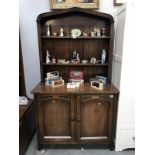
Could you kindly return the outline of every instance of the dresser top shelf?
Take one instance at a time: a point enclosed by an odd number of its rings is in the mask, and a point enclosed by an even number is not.
[[[85,83],[81,85],[78,89],[67,88],[67,84],[66,82],[64,86],[55,87],[47,86],[42,83],[39,83],[32,91],[33,94],[78,94],[76,95],[81,94],[103,94],[101,95],[106,94],[118,94],[119,92],[117,88],[112,84],[109,84],[105,86],[103,90],[98,90],[94,88],[93,89],[90,85],[90,83]]]

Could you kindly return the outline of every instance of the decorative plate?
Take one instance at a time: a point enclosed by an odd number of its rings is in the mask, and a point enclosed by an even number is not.
[[[81,34],[81,30],[79,29],[72,29],[71,32],[72,37],[79,37]]]

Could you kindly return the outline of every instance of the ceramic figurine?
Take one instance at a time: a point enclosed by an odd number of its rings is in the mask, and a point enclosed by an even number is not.
[[[58,36],[63,37],[64,35],[64,31],[62,27],[60,30],[60,35]]]
[[[106,53],[105,49],[102,49],[101,60],[102,65],[104,62],[105,64],[106,57]]]
[[[97,61],[95,57],[92,57],[90,61],[90,63],[96,63],[96,61]]]
[[[50,25],[47,25],[47,30],[46,35],[48,36],[52,35],[50,33]]]
[[[83,32],[83,37],[87,37],[89,35],[87,33]]]
[[[77,63],[80,63],[80,60],[78,52],[76,57]]]
[[[102,27],[102,36],[105,36],[105,27]]]
[[[50,55],[48,49],[46,52],[46,63],[50,63],[50,58],[49,60]]]
[[[96,36],[96,32],[95,31],[91,31],[91,37],[95,37]]]
[[[72,59],[72,60],[76,60],[77,58],[77,53],[75,49],[73,52]]]
[[[55,55],[54,57],[53,55],[52,62],[52,63],[56,63]]]
[[[54,31],[53,36],[56,37],[57,35],[56,31],[55,33]]]
[[[96,32],[97,32],[97,37],[101,37],[101,32],[99,28],[98,28]]]

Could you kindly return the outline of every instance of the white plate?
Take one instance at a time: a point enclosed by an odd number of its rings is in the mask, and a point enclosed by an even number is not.
[[[81,34],[81,30],[79,29],[72,29],[71,31],[71,35],[75,37],[79,37]]]

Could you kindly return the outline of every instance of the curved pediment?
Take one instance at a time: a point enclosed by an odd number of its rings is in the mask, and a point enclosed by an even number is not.
[[[114,21],[113,17],[109,14],[99,12],[95,11],[89,10],[78,8],[74,7],[76,8],[70,8],[65,10],[55,11],[48,12],[40,14],[37,19],[37,22],[40,23],[45,23],[46,21],[54,19],[59,18],[66,16],[74,15],[75,14],[80,14],[78,15],[83,14],[81,15],[85,16],[89,17],[90,16],[94,18],[98,18],[112,22],[114,22]]]

